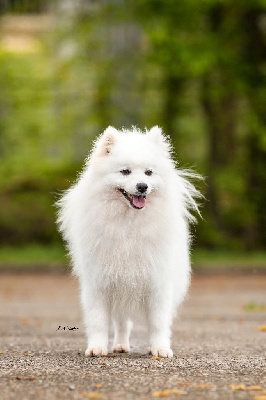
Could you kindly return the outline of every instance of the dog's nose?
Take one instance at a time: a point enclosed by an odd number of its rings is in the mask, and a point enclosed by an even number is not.
[[[145,183],[138,183],[136,186],[137,191],[140,193],[145,193],[147,191],[148,187],[149,186]]]

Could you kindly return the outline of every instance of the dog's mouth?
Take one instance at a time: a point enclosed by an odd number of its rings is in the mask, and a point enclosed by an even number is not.
[[[146,196],[142,195],[132,195],[125,191],[124,189],[120,188],[119,189],[119,190],[123,195],[130,203],[132,207],[136,209],[143,209],[146,203]]]

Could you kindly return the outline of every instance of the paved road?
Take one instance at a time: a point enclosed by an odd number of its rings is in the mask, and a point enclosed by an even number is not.
[[[0,275],[0,352],[0,396],[1,400],[70,399],[96,398],[111,399],[154,399],[153,393],[167,389],[182,390],[184,394],[168,393],[170,400],[174,398],[192,400],[215,399],[219,400],[242,399],[252,400],[258,395],[263,396],[262,392],[233,390],[229,385],[261,385],[266,391],[265,368],[265,356],[266,332],[258,331],[257,327],[266,324],[265,307],[258,307],[266,303],[266,276],[194,276],[190,294],[181,311],[179,318],[174,324],[173,341],[174,358],[170,360],[154,360],[146,354],[147,340],[146,332],[140,323],[136,325],[132,335],[133,354],[102,358],[85,358],[83,354],[85,349],[85,338],[78,301],[78,289],[76,280],[68,276],[58,275],[6,275]],[[80,328],[76,330],[58,330],[58,326]],[[255,310],[246,311],[245,306]]]

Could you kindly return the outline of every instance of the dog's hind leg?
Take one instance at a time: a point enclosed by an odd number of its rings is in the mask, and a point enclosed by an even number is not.
[[[115,317],[114,320],[114,335],[113,352],[117,352],[122,353],[130,352],[130,348],[129,339],[131,330],[133,325],[132,321],[123,319],[122,317]]]

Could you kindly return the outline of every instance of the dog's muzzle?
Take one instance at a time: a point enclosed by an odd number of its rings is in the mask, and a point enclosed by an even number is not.
[[[119,188],[119,190],[123,195],[130,203],[133,208],[138,209],[143,209],[146,204],[146,196],[145,194],[148,187],[146,184],[137,184],[136,187],[138,187],[138,185],[145,185],[145,189],[144,191],[144,186],[138,189],[138,193],[133,195],[130,194],[123,189],[121,188]]]

